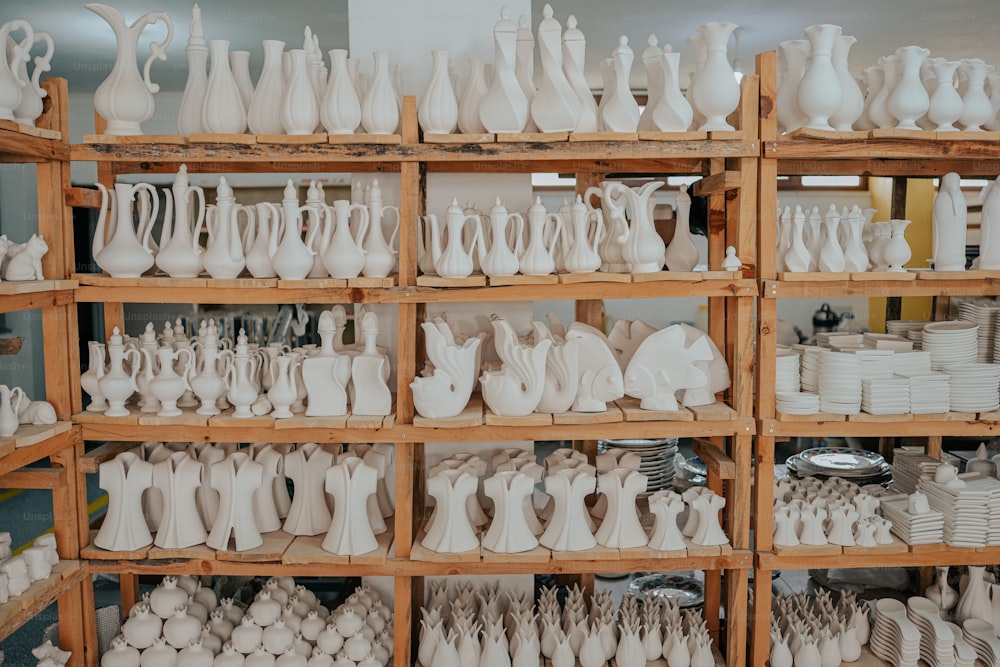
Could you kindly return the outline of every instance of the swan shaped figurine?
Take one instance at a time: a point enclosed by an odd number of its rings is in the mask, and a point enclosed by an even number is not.
[[[469,337],[461,344],[457,343],[451,329],[446,324],[439,325],[433,322],[423,322],[422,326],[425,338],[427,356],[433,366],[433,374],[422,377],[416,377],[410,385],[413,395],[414,406],[418,413],[427,418],[445,418],[457,416],[464,410],[470,398],[478,370],[479,350],[482,341],[481,337]]]
[[[542,340],[530,347],[519,342],[517,335],[506,318],[494,315],[492,319],[495,347],[502,363],[501,371],[485,371],[480,379],[484,401],[495,414],[505,416],[526,416],[537,409],[545,386],[546,360],[552,341]]]

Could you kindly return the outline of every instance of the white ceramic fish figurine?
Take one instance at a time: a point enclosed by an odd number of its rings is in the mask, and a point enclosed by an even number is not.
[[[625,372],[625,391],[630,396],[641,399],[640,408],[653,410],[676,411],[678,406],[675,394],[678,390],[703,387],[708,383],[708,375],[694,364],[699,361],[711,361],[713,357],[711,347],[704,338],[700,338],[689,347],[685,347],[685,332],[680,326],[674,325],[658,332],[645,340],[632,358]]]

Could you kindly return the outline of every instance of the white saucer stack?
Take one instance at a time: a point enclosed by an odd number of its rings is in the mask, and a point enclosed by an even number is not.
[[[893,372],[901,376],[905,372],[911,373],[922,372],[931,372],[931,362],[930,353],[923,351],[913,351],[909,352],[898,352],[892,356]]]
[[[875,611],[869,646],[876,656],[898,667],[917,667],[920,656],[920,631],[914,623],[908,619],[905,605],[900,601],[890,598],[882,598],[874,604]]]
[[[922,349],[931,352],[931,365],[933,370],[941,370],[946,366],[957,364],[975,363],[978,355],[978,345],[977,338],[979,325],[973,322],[955,321],[943,321],[928,324],[924,327],[921,339]]]
[[[958,310],[958,319],[978,324],[977,339],[977,362],[989,362],[993,360],[995,340],[995,331],[996,313],[1000,311],[1000,306],[993,304],[979,304],[967,302],[960,304]]]
[[[848,353],[827,352],[822,355],[818,383],[821,411],[833,414],[856,414],[860,412],[862,399],[861,360],[857,355]]]
[[[910,412],[910,381],[906,378],[889,377],[876,379],[862,379],[862,409],[867,413],[877,415],[904,414]]]
[[[906,333],[906,339],[913,341],[913,350],[918,350],[922,349],[922,343],[923,327],[915,328],[909,329]]]
[[[953,482],[963,481],[965,486],[938,483],[932,480],[921,479],[918,483],[917,488],[927,495],[931,508],[942,513],[945,519],[944,542],[950,546],[965,547],[984,547],[991,544],[1000,544],[1000,480],[983,477],[974,473],[969,476],[963,475]]]
[[[1000,365],[989,363],[969,363],[944,366],[943,370],[948,374],[950,389],[950,410],[957,412],[989,412],[1000,408]]]
[[[828,352],[824,349],[814,346],[797,346],[797,349],[802,350],[802,355],[800,359],[800,379],[802,391],[806,391],[815,393],[818,392],[818,388],[821,360],[822,356]]]
[[[777,394],[799,392],[800,388],[800,356],[798,352],[786,348],[777,350],[776,363],[775,390]]]
[[[903,371],[896,374],[910,380],[910,412],[914,414],[933,414],[949,412],[950,407],[950,390],[949,377],[946,373],[933,371],[914,372]]]
[[[815,414],[820,412],[820,397],[818,394],[805,392],[787,392],[776,394],[776,411],[785,414],[796,414],[800,415]]]
[[[860,359],[862,372],[861,379],[891,378],[893,374],[893,358],[896,354],[890,350],[886,350],[864,349],[855,351],[854,354]]]
[[[909,331],[914,330],[921,330],[929,321],[907,320],[888,320],[885,325],[886,333],[891,334],[898,335],[906,337]]]
[[[908,545],[941,544],[944,540],[944,518],[943,514],[933,509],[923,514],[911,514],[908,510],[910,505],[906,495],[879,498],[881,514],[892,522],[891,532]]]

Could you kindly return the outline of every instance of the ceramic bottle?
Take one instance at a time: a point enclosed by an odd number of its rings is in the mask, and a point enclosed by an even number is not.
[[[967,210],[965,197],[961,190],[959,174],[951,172],[942,176],[939,188],[934,200],[932,212],[932,231],[934,270],[939,271],[964,271],[966,267],[966,256],[965,252],[967,227]]]
[[[734,129],[726,120],[727,116],[739,106],[740,90],[727,56],[727,45],[730,36],[738,25],[726,22],[710,22],[699,27],[707,48],[707,60],[698,72],[693,103],[705,117],[705,122],[699,127],[699,131],[725,131]]]
[[[181,164],[168,197],[168,209],[164,217],[158,249],[155,260],[157,267],[172,278],[194,278],[200,274],[202,267],[202,249],[194,235],[194,230],[202,224],[206,209],[203,188],[189,185],[186,165]],[[195,199],[195,218],[191,217],[191,199]],[[196,199],[191,196],[197,195]]]
[[[418,119],[421,128],[425,134],[448,134],[454,131],[458,122],[458,102],[449,75],[449,53],[444,50],[432,50],[432,58],[433,62],[430,80],[421,97],[418,107]]]
[[[182,412],[177,406],[177,401],[185,391],[191,389],[188,379],[194,358],[191,348],[182,348],[175,351],[169,347],[162,347],[157,350],[159,372],[154,377],[152,371],[153,361],[147,349],[142,350],[146,358],[146,377],[151,394],[159,401],[160,407],[156,416],[165,417],[180,416]],[[174,362],[178,360],[182,354],[186,352],[186,359],[180,376],[175,372]]]
[[[833,204],[823,220],[823,242],[819,252],[818,266],[819,270],[825,272],[841,272],[845,270],[846,262],[838,237],[838,229],[841,223],[841,218]]]
[[[214,279],[232,279],[238,277],[245,266],[245,257],[237,223],[237,213],[235,199],[231,188],[224,177],[220,177],[216,193],[216,205],[211,216],[206,213],[205,224],[213,228],[213,234],[211,234],[202,258],[205,269]],[[201,226],[196,229],[195,236],[200,236]]]
[[[654,34],[650,34],[647,41],[647,47],[642,51],[641,60],[646,73],[647,83],[647,97],[646,104],[641,113],[638,125],[638,131],[650,131],[655,129],[652,119],[653,109],[661,102],[663,94],[663,82],[664,74],[661,69],[663,65],[662,57],[664,50],[658,45],[658,37]],[[667,48],[671,48],[668,43]]]
[[[321,339],[321,347],[315,355],[305,358],[302,362],[302,376],[308,395],[308,405],[305,416],[333,416],[347,414],[347,385],[350,379],[350,356],[338,353],[334,348],[333,341],[337,329],[330,310],[321,313],[317,332]]]
[[[543,18],[538,27],[538,44],[542,68],[542,79],[530,103],[531,118],[540,132],[573,131],[579,119],[581,102],[568,81],[563,71],[563,62],[561,26],[557,20],[553,18],[553,10],[547,3],[543,8]]]
[[[130,412],[125,406],[125,402],[137,390],[135,378],[140,369],[141,354],[134,348],[126,350],[119,327],[115,327],[107,345],[109,364],[108,372],[98,380],[98,386],[101,393],[108,402],[109,408],[103,413],[107,416],[129,416]],[[124,360],[128,358],[131,362],[131,373],[126,373],[124,369]]]
[[[694,269],[700,258],[699,252],[691,237],[689,220],[691,201],[690,196],[687,192],[687,186],[682,185],[676,197],[676,218],[673,237],[664,252],[664,263],[669,271],[690,271]]]
[[[482,101],[488,91],[485,74],[485,61],[477,57],[472,57],[470,61],[470,67],[469,76],[459,100],[458,128],[461,133],[474,134],[480,134],[486,131],[480,118],[480,109]],[[533,94],[534,88],[532,83],[531,90]]]
[[[488,133],[523,132],[529,116],[529,103],[515,72],[517,27],[510,19],[509,9],[502,7],[500,20],[494,25],[494,49],[493,78],[480,105],[480,120]]]
[[[325,89],[320,107],[320,119],[328,134],[354,134],[361,122],[361,102],[351,81],[347,66],[348,51],[342,49],[329,50],[331,65],[329,79]]]
[[[263,40],[264,62],[247,113],[247,121],[250,132],[256,134],[281,134],[284,130],[281,118],[281,101],[285,94],[285,77],[282,67],[282,55],[285,43],[277,40]]]
[[[567,19],[567,27],[562,37],[562,65],[567,82],[579,101],[579,114],[573,131],[580,132],[596,132],[598,128],[598,113],[597,104],[584,76],[586,43],[584,34],[577,27],[577,19],[571,14]],[[522,88],[525,88],[525,77],[518,77],[522,82]],[[524,89],[527,95],[529,89]]]
[[[229,55],[230,67],[237,84],[244,110],[248,110],[253,97],[254,89],[249,70],[250,51],[239,50],[237,51],[231,51]]]
[[[280,278],[286,280],[301,280],[306,278],[313,264],[313,250],[310,248],[319,229],[315,226],[310,229],[304,242],[302,236],[305,226],[305,220],[302,213],[312,210],[307,206],[299,206],[299,200],[292,180],[288,178],[282,201],[282,230],[276,223],[271,229],[272,240],[275,250],[271,257],[272,266]],[[280,232],[280,241],[277,240]]]
[[[445,213],[445,229],[440,228],[436,214],[428,214],[426,218],[430,231],[430,254],[437,274],[446,278],[463,278],[471,274],[473,270],[472,253],[480,242],[481,232],[476,215],[466,215],[454,198]],[[473,224],[470,247],[466,249],[463,242],[465,225],[471,220]],[[423,254],[428,254],[426,246]]]
[[[558,215],[547,212],[539,197],[535,201],[527,212],[526,233],[528,239],[523,252],[518,259],[520,272],[525,275],[548,275],[555,271],[554,253],[561,234],[562,222]]]
[[[400,114],[395,92],[389,69],[390,59],[389,53],[385,51],[373,51],[374,67],[373,75],[362,101],[362,124],[368,134],[391,134],[395,132],[399,122]]]
[[[788,133],[803,127],[809,120],[799,108],[798,103],[798,91],[804,75],[810,48],[808,40],[787,40],[780,43],[778,53],[784,64],[784,75],[778,87],[776,101],[779,126],[784,133]]]
[[[806,27],[804,31],[810,43],[810,58],[804,75],[798,87],[797,100],[799,109],[808,119],[806,127],[814,129],[833,130],[828,119],[838,111],[842,101],[842,93],[838,76],[832,62],[832,52],[836,38],[842,33],[840,26],[823,24]]]
[[[863,242],[862,237],[865,219],[860,207],[853,205],[847,217],[848,233],[848,240],[844,249],[845,265],[845,270],[849,272],[863,272],[867,270],[869,262],[868,253]]]
[[[841,98],[840,105],[835,113],[829,119],[830,124],[838,131],[852,131],[854,123],[862,114],[864,110],[864,97],[848,66],[848,58],[851,46],[858,40],[853,36],[840,34],[835,37],[832,52],[832,63],[840,84]]]
[[[294,416],[290,408],[295,401],[297,393],[295,382],[296,367],[298,363],[297,357],[290,355],[282,355],[270,361],[272,384],[266,395],[273,408],[271,415],[277,419],[290,418]]]
[[[250,407],[258,398],[258,389],[254,382],[258,367],[258,360],[250,355],[245,329],[240,328],[237,338],[237,342],[232,360],[226,367],[225,376],[227,387],[227,398],[234,408],[233,416],[237,418],[249,418],[253,416]]]
[[[202,130],[209,133],[240,134],[246,132],[246,111],[239,87],[231,69],[229,57],[230,42],[226,40],[209,40],[209,48],[211,55],[211,65],[202,108]]]
[[[47,50],[41,55],[34,58],[34,68],[29,78],[27,70],[27,60],[21,59],[18,69],[18,78],[27,82],[21,92],[21,100],[13,109],[14,121],[25,125],[33,126],[43,110],[43,98],[47,96],[47,91],[40,86],[40,78],[42,74],[51,70],[50,62],[54,54],[54,41],[48,33],[42,32],[34,32],[33,43],[44,42]]]
[[[608,98],[601,109],[601,118],[604,131],[617,132],[635,132],[638,127],[640,112],[636,101],[630,90],[630,74],[634,56],[632,50],[628,45],[628,37],[622,36],[618,39],[618,44],[612,55],[612,65],[614,86],[611,90],[606,92]]]
[[[107,189],[99,183],[98,188],[101,193],[101,209],[92,244],[92,252],[95,262],[112,276],[118,278],[139,277],[154,264],[154,252],[150,246],[151,224],[144,228],[141,219],[137,229],[133,220],[133,203],[137,192],[148,194],[152,203],[151,218],[155,220],[158,210],[158,196],[153,186],[145,183],[134,184],[116,183],[114,189],[114,200],[110,198]],[[110,237],[105,241],[106,234]]]
[[[486,276],[511,276],[517,273],[519,269],[518,257],[522,251],[522,244],[525,222],[520,213],[512,213],[507,210],[498,196],[483,225],[485,232],[481,235],[487,241],[478,245],[480,267]],[[508,225],[511,221],[515,224],[513,234],[508,233]],[[509,239],[514,239],[514,248],[510,244]]]
[[[263,542],[254,519],[252,498],[257,489],[261,486],[263,477],[262,466],[244,453],[236,452],[228,456],[223,460],[212,465],[211,486],[220,493],[220,508],[206,542],[211,548],[219,550],[228,550],[231,537],[233,539],[236,551],[246,551],[260,546]]]
[[[326,207],[324,218],[323,245],[322,257],[324,266],[332,277],[343,279],[355,278],[360,275],[365,265],[365,253],[362,242],[370,227],[369,208],[363,204],[355,204],[347,200],[335,200],[332,207]],[[353,231],[350,223],[353,212],[359,213],[359,222]]]
[[[680,132],[687,131],[693,120],[693,113],[689,102],[680,91],[679,84],[679,73],[680,53],[669,51],[665,48],[660,60],[660,66],[656,70],[662,77],[659,86],[661,93],[659,101],[653,109],[651,117],[653,129],[664,132]]]
[[[94,93],[94,109],[107,121],[106,135],[142,135],[141,123],[149,119],[154,113],[153,94],[159,91],[159,86],[150,80],[150,67],[154,59],[165,60],[167,48],[173,38],[173,23],[165,12],[148,13],[129,25],[119,11],[107,5],[96,3],[88,3],[85,8],[97,14],[107,22],[114,32],[118,47],[115,64],[110,74]],[[168,31],[163,41],[150,43],[151,54],[145,63],[141,75],[136,62],[138,41],[143,29],[162,20]]]
[[[903,129],[919,129],[915,121],[928,112],[929,106],[929,96],[919,76],[920,68],[923,62],[930,54],[929,50],[918,46],[901,47],[896,50],[902,74],[887,101],[887,107],[890,113],[899,121],[896,127]]]
[[[255,213],[243,236],[246,267],[251,276],[255,278],[272,278],[276,276],[271,258],[277,248],[277,235],[274,235],[272,244],[272,224],[280,227],[281,219],[277,208],[271,202],[258,202],[255,206]]]
[[[291,135],[303,135],[313,133],[319,123],[319,106],[310,80],[305,50],[299,49],[294,49],[289,52],[291,60],[291,73],[287,80],[283,96],[281,99],[280,116],[281,125],[285,133]]]

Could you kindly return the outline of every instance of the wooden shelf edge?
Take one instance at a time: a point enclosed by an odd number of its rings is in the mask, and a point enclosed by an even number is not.
[[[89,569],[79,560],[63,560],[57,565],[53,566],[53,573],[48,579],[36,582],[21,596],[10,598],[8,602],[0,606],[0,641],[4,640],[50,605],[65,593],[82,582],[85,575],[89,574]]]

